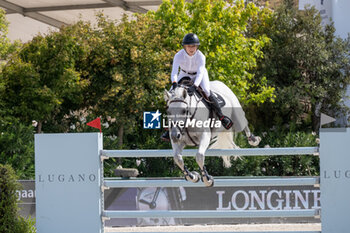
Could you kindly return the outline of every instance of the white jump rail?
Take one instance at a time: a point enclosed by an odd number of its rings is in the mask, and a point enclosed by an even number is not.
[[[312,186],[319,187],[319,177],[281,178],[275,177],[277,178],[238,178],[234,179],[230,178],[215,178],[215,187],[244,187],[257,186],[261,187],[268,186]],[[203,183],[200,182],[196,183],[189,182],[182,179],[131,179],[111,179],[105,178],[104,183],[105,188],[116,188],[139,187],[203,187]]]
[[[195,231],[187,232],[182,232],[176,231],[176,233],[223,233],[228,232],[233,233],[321,233],[321,231],[262,231],[258,232],[254,231],[254,232],[251,231],[247,232],[248,231],[243,232],[239,232],[233,231],[235,232],[225,230],[225,231],[199,231],[193,232]],[[117,231],[110,230],[106,232],[115,233],[130,233],[130,231],[127,232]],[[147,233],[159,233],[159,231],[155,232],[147,231]],[[141,231],[138,231],[134,233],[141,233]]]
[[[270,218],[293,217],[314,217],[319,215],[318,210],[312,209],[304,209],[302,210],[247,210],[239,211],[241,210],[229,211],[205,210],[186,210],[182,211],[178,210],[170,210],[164,211],[160,210],[146,211],[104,211],[102,216],[109,218],[132,218],[153,217],[160,218],[164,217],[185,218]]]
[[[252,231],[246,232],[239,232],[233,231],[235,232],[229,231],[219,231],[213,232],[215,231],[209,231],[191,232],[179,232],[177,231],[173,233],[223,233],[227,232],[234,233],[321,233],[321,231],[281,231],[265,231],[255,232],[257,231],[251,232]],[[131,233],[128,231],[129,232],[114,231],[109,231],[107,232],[114,233]],[[153,232],[147,231],[147,233],[159,233],[159,231],[157,232]],[[134,233],[140,233],[142,232],[138,231]]]

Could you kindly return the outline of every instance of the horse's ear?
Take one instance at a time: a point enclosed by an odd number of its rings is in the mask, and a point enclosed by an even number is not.
[[[169,102],[168,101],[171,95],[170,92],[164,89],[164,98],[165,102]]]

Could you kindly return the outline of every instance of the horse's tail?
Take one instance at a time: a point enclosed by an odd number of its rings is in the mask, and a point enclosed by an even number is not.
[[[209,149],[239,149],[239,145],[238,147],[234,142],[233,137],[233,132],[231,131],[227,132],[221,132],[217,133],[217,136],[213,139],[214,143],[210,145]],[[222,156],[223,162],[224,167],[228,168],[232,166],[231,161],[231,156]],[[236,157],[240,157],[239,156],[235,156],[235,158],[236,160]]]

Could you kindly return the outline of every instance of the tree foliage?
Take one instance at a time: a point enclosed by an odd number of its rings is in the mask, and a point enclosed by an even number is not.
[[[35,37],[32,41],[24,45],[18,54],[12,57],[3,70],[3,76],[5,93],[1,93],[8,109],[12,109],[12,115],[23,120],[25,123],[29,124],[34,120],[39,122],[38,132],[41,132],[41,127],[42,123],[58,115],[62,117],[72,111],[80,107],[83,100],[83,90],[87,83],[80,78],[81,74],[77,68],[77,64],[86,57],[86,47],[83,42],[83,37],[77,37],[71,28],[64,28],[59,32],[54,32],[44,36],[40,35]]]
[[[34,167],[34,127],[21,123],[19,119],[13,118],[4,117],[0,122],[0,164],[5,164],[10,165],[16,169],[16,175],[21,179],[30,179],[34,177],[35,170]]]
[[[6,18],[6,14],[5,10],[1,8],[0,11],[0,59],[5,60],[6,60],[9,55],[15,51],[19,50],[20,44],[18,41],[11,43],[7,36],[8,32],[8,27],[9,23],[7,19]]]
[[[176,50],[180,49],[180,42],[185,33],[192,32],[196,33],[199,37],[201,41],[200,49],[206,57],[206,64],[209,74],[210,80],[218,80],[222,81],[231,88],[243,104],[254,103],[260,104],[266,101],[270,102],[274,100],[274,88],[268,85],[265,77],[254,78],[253,74],[249,71],[256,67],[256,59],[263,57],[262,48],[270,41],[263,33],[256,37],[250,37],[247,33],[249,26],[255,22],[263,22],[268,21],[271,12],[257,7],[254,3],[245,4],[243,0],[218,1],[196,0],[189,2],[182,0],[176,0],[172,1],[163,1],[158,11],[154,13],[155,17],[161,20],[163,30],[169,33],[165,40],[169,47]]]
[[[110,78],[109,88],[105,90],[98,104],[94,110],[97,115],[109,116],[109,126],[119,130],[118,136],[123,137],[122,131],[136,132],[133,130],[143,117],[143,111],[159,108],[163,102],[162,97],[163,89],[169,81],[169,71],[170,55],[168,51],[162,47],[162,36],[159,31],[159,22],[147,15],[137,15],[135,19],[130,19],[125,15],[119,24],[100,16],[97,34],[99,41],[99,45],[95,48],[96,56],[91,64],[99,63],[99,68],[103,73],[102,77]],[[90,75],[95,71],[89,70]]]
[[[1,215],[0,222],[0,233],[6,233],[10,232],[15,233],[32,233],[36,232],[34,225],[34,222],[30,219],[26,220],[18,214],[18,207],[16,191],[20,188],[20,184],[17,181],[18,177],[16,176],[14,171],[10,165],[4,165],[0,164],[0,217]]]
[[[342,101],[346,88],[349,84],[350,78],[349,73],[350,69],[349,54],[350,49],[349,39],[345,40],[336,38],[334,34],[335,30],[333,25],[322,26],[319,12],[313,8],[308,8],[303,11],[299,11],[291,1],[285,1],[275,11],[269,25],[263,28],[263,31],[257,32],[266,34],[272,41],[263,49],[264,57],[258,61],[258,69],[256,69],[256,77],[268,77],[268,83],[276,89],[276,103],[267,103],[262,106],[255,117],[261,120],[255,123],[266,124],[267,127],[274,125],[290,124],[290,122],[297,122],[312,126],[313,130],[319,129],[319,117],[321,111],[334,116],[342,110]]]

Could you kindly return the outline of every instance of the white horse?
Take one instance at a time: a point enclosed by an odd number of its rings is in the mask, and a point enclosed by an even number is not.
[[[260,142],[262,138],[252,135],[248,127],[248,123],[243,110],[235,94],[223,83],[219,81],[212,81],[210,84],[211,91],[220,94],[226,103],[222,109],[223,114],[231,118],[233,122],[233,127],[228,130],[223,127],[215,114],[211,115],[210,111],[196,94],[189,97],[186,86],[180,85],[174,90],[168,91],[164,90],[164,97],[167,104],[167,114],[169,122],[169,132],[174,155],[174,161],[184,174],[186,181],[199,182],[199,174],[194,171],[190,172],[185,165],[182,156],[182,151],[186,145],[193,146],[198,146],[198,150],[196,154],[196,161],[199,166],[202,180],[208,187],[213,186],[215,180],[208,173],[204,164],[205,153],[210,144],[213,143],[209,148],[224,149],[233,149],[240,148],[233,142],[233,132],[240,132],[244,130],[250,145],[257,146]],[[231,165],[229,156],[223,156],[224,167],[230,167]]]

